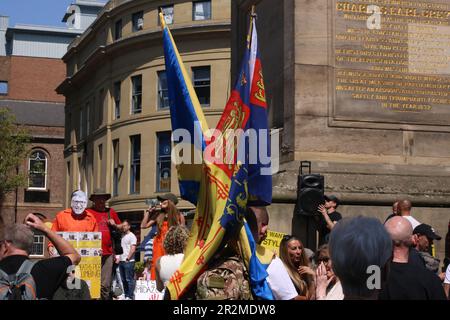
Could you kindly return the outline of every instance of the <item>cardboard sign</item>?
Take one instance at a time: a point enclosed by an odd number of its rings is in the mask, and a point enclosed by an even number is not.
[[[274,251],[278,253],[280,244],[281,241],[286,234],[284,233],[268,230],[266,239],[262,242],[262,246],[263,246]]]
[[[163,292],[158,291],[156,287],[156,281],[154,280],[137,280],[136,282],[135,293],[134,291],[135,300],[162,300],[163,298]]]
[[[85,281],[88,285],[90,290],[91,299],[100,299],[101,277],[101,263],[102,249],[101,242],[102,234],[99,232],[58,232],[58,234],[71,243],[81,256],[81,261],[75,270],[75,275]]]

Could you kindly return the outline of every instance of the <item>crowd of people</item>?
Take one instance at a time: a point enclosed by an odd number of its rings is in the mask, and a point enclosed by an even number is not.
[[[441,270],[441,262],[432,253],[433,241],[442,239],[431,226],[420,222],[411,215],[412,207],[410,200],[400,200],[394,203],[392,213],[383,224],[378,219],[360,216],[345,219],[336,210],[340,202],[336,196],[326,196],[324,204],[318,207],[320,243],[316,253],[305,247],[299,237],[285,234],[277,252],[261,246],[269,227],[269,215],[266,207],[247,207],[245,219],[256,243],[259,255],[265,262],[267,275],[266,281],[275,300],[323,300],[366,299],[395,300],[400,299],[423,300],[444,300],[449,298],[450,278],[450,266],[445,265]],[[35,215],[29,214],[23,223],[6,227],[0,239],[0,278],[4,279],[16,274],[15,287],[18,287],[19,274],[23,284],[32,279],[27,290],[12,290],[13,286],[7,287],[0,285],[0,299],[24,298],[77,300],[90,299],[89,288],[83,280],[76,278],[74,268],[80,261],[81,257],[68,241],[59,236],[56,232],[102,232],[101,284],[101,299],[133,300],[137,276],[135,270],[135,257],[137,252],[143,251],[145,268],[140,277],[144,280],[155,280],[158,291],[165,292],[165,298],[170,299],[169,292],[165,288],[173,274],[182,263],[189,234],[184,215],[177,209],[178,198],[170,193],[163,195],[145,211],[140,228],[150,230],[139,246],[128,220],[120,220],[115,210],[106,206],[109,194],[98,190],[89,197],[93,205],[87,209],[88,199],[83,190],[72,193],[71,207],[58,213],[50,227]],[[252,300],[257,298],[252,291],[249,272],[240,253],[237,229],[211,260],[185,299],[233,299]],[[35,231],[47,236],[50,258],[36,262],[29,259]]]

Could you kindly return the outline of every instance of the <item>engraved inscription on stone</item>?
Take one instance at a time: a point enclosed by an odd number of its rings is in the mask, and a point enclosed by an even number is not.
[[[442,3],[426,0],[348,0],[344,1],[334,0],[334,32],[333,37],[334,83],[335,95],[333,113],[334,119],[376,122],[406,123],[430,125],[450,125],[450,3]]]

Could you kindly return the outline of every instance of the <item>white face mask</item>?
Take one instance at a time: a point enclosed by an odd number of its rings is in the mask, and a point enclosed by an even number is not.
[[[87,198],[83,191],[78,191],[74,193],[74,194],[71,201],[71,207],[73,211],[76,215],[81,215],[85,210],[87,206]]]

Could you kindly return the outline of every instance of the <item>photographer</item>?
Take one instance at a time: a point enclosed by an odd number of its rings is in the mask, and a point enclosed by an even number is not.
[[[106,201],[112,196],[108,193],[103,192],[100,190],[96,190],[89,198],[93,203],[93,207],[86,210],[95,216],[99,230],[102,234],[102,258],[101,265],[102,263],[101,278],[101,300],[111,300],[111,292],[112,278],[114,258],[114,254],[122,254],[120,243],[121,236],[119,231],[121,230],[122,226],[120,219],[114,209],[110,208],[106,208]]]
[[[139,249],[144,252],[144,262],[149,261],[149,271],[151,268],[151,263],[153,255],[153,239],[157,233],[156,219],[159,213],[156,208],[160,204],[159,200],[155,199],[151,199],[146,201],[149,206],[149,208],[144,212],[144,216],[141,222],[141,229],[146,229],[151,228],[148,233],[142,241]]]
[[[25,224],[15,224],[5,227],[3,237],[0,242],[0,269],[9,275],[14,275],[29,258],[34,239],[34,233],[32,229],[42,232],[53,244],[60,255],[59,257],[41,260],[35,263],[30,272],[34,280],[36,286],[36,290],[35,294],[37,299],[51,299],[57,289],[67,277],[68,273],[68,268],[72,265],[76,265],[80,262],[81,257],[68,241],[65,240],[47,227],[41,220],[32,214],[29,214],[25,220]]]

